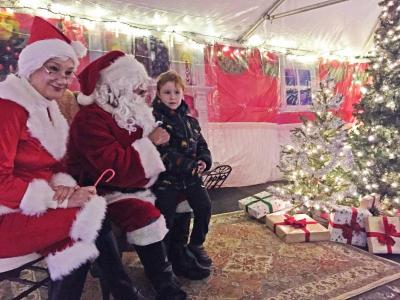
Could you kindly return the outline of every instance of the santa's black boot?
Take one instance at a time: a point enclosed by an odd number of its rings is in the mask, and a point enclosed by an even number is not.
[[[111,227],[106,223],[106,229],[102,229],[96,241],[96,245],[100,253],[95,262],[96,263],[102,277],[102,282],[106,283],[115,300],[146,300],[146,299],[133,284],[126,272],[123,266],[120,253],[115,237],[111,231]]]
[[[81,299],[81,296],[86,278],[87,273],[91,264],[87,263],[77,269],[72,271],[69,275],[65,276],[61,279],[50,282],[48,293],[48,300],[77,300]]]
[[[209,277],[211,272],[210,267],[201,264],[192,253],[188,250],[187,245],[190,230],[191,212],[187,213],[177,213],[174,218],[173,226],[166,238],[168,242],[168,255],[173,267],[174,273],[177,275],[193,280],[200,280]]]
[[[185,300],[187,297],[187,293],[180,288],[180,283],[172,271],[172,267],[168,260],[163,242],[157,242],[149,245],[143,246],[134,245],[140,259],[144,267],[145,272],[157,293],[156,300]]]

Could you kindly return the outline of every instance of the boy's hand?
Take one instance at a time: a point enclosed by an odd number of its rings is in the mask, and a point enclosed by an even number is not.
[[[205,162],[201,160],[200,160],[196,163],[198,163],[198,169],[197,167],[198,174],[200,174],[201,175],[205,170],[207,166]]]

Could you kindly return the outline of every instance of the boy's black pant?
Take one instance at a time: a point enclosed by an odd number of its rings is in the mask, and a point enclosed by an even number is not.
[[[177,201],[181,196],[183,194],[191,207],[193,209],[194,221],[192,232],[190,238],[190,244],[195,245],[202,245],[205,241],[208,230],[209,223],[211,215],[211,201],[206,189],[199,184],[194,185],[182,190],[165,189],[167,190],[154,189],[153,191],[157,198],[156,205],[164,216],[166,220],[167,228],[169,229],[173,228],[174,217],[175,215],[175,210],[177,206]]]

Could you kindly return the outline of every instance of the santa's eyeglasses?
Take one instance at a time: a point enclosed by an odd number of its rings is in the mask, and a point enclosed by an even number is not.
[[[73,70],[67,69],[69,70],[64,70],[58,66],[53,64],[49,64],[47,65],[43,65],[42,67],[45,72],[53,79],[64,78],[69,81],[76,77],[76,75]]]

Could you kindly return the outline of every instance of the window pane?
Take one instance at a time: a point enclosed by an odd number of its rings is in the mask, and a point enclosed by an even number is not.
[[[298,102],[298,90],[296,89],[287,89],[286,92],[286,101],[287,105],[296,105]]]
[[[286,85],[289,86],[293,86],[297,85],[296,70],[294,69],[285,69],[285,77]]]
[[[304,69],[300,69],[298,70],[299,78],[300,85],[305,86],[311,86],[311,75],[310,70]]]
[[[307,89],[303,90],[300,90],[300,105],[311,105],[312,103],[311,89]]]

